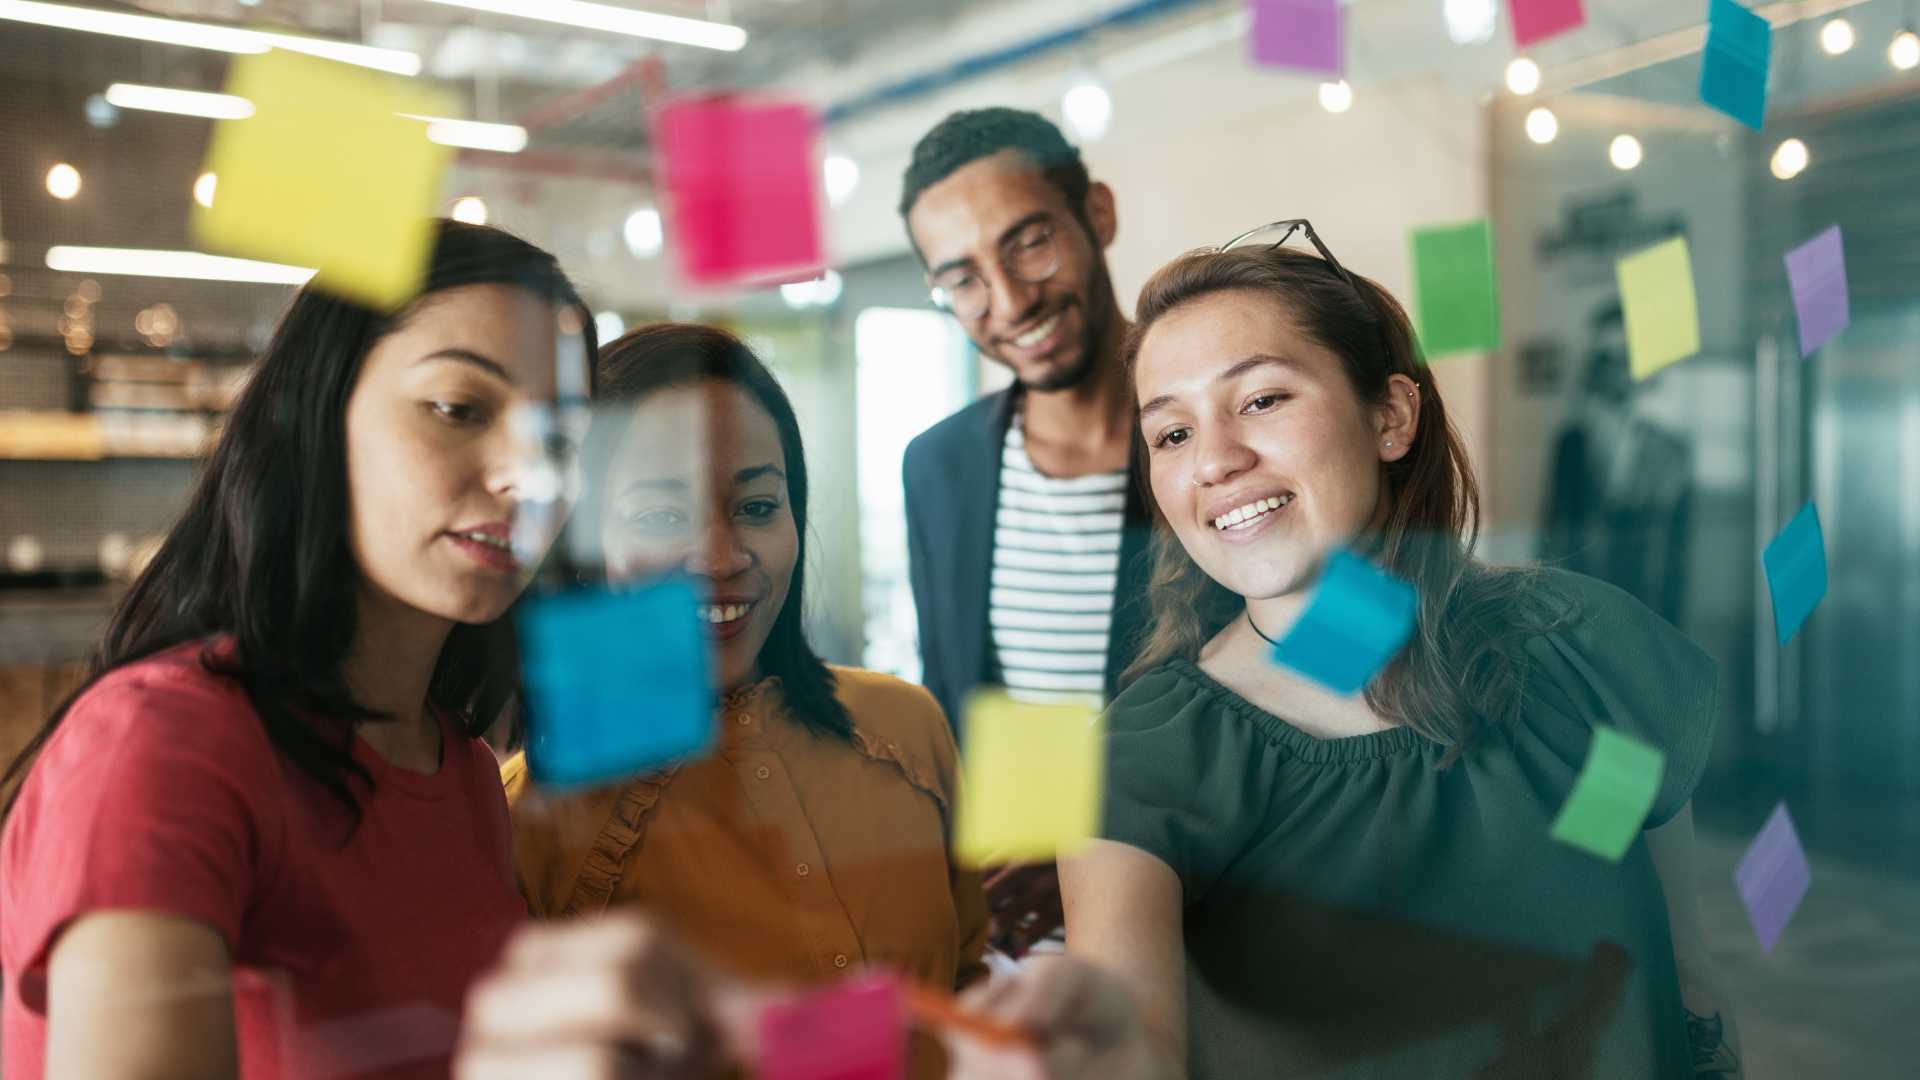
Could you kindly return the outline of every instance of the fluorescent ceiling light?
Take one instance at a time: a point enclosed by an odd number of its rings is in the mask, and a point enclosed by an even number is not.
[[[0,19],[165,44],[242,54],[258,54],[275,47],[408,76],[418,74],[423,63],[417,54],[350,43],[165,18],[39,2],[35,0],[0,0]]]
[[[259,34],[245,30],[157,17],[74,7],[24,0],[0,0],[0,18],[39,25],[233,53],[260,53],[270,47]]]
[[[313,269],[185,251],[89,247],[59,245],[47,249],[46,262],[50,269],[67,273],[111,274],[215,281],[303,285],[316,273]]]
[[[447,146],[510,153],[520,152],[528,144],[528,134],[524,126],[432,117],[413,114],[401,114],[410,118],[427,122],[427,136],[432,142]]]
[[[428,0],[434,3],[492,13],[527,18],[587,29],[610,32],[726,51],[739,51],[747,41],[747,32],[738,26],[577,0]]]
[[[118,108],[152,111],[214,119],[242,119],[252,116],[255,111],[252,102],[245,98],[230,95],[135,84],[114,83],[105,91],[105,99]]]
[[[409,51],[383,48],[349,42],[274,33],[258,33],[268,46],[362,67],[410,77],[420,73],[424,64],[419,55]]]

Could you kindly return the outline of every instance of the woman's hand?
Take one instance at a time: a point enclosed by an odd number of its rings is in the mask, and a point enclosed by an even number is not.
[[[509,942],[498,965],[469,993],[454,1074],[460,1080],[507,1078],[663,1078],[708,1076],[726,1063],[750,1060],[755,1003],[747,991],[728,983],[646,917],[631,911],[589,919],[526,925]]]
[[[951,1080],[1169,1080],[1183,1075],[1148,1031],[1130,995],[1116,977],[1076,957],[1063,955],[1032,958],[1017,975],[998,978],[965,994],[959,1002],[967,1012],[1031,1034],[1031,1046],[998,1045],[952,1030],[945,1037],[952,1056]]]

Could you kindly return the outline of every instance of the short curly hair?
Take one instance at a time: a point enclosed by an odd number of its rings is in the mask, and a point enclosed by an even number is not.
[[[1011,149],[1020,151],[1041,171],[1044,177],[1064,195],[1075,216],[1085,222],[1084,208],[1091,181],[1079,150],[1069,143],[1055,124],[1034,112],[1004,106],[954,112],[918,140],[903,178],[903,189],[899,210],[903,220],[925,190],[971,162]]]

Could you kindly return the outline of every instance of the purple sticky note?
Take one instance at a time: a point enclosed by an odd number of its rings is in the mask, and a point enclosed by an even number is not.
[[[1509,8],[1516,44],[1524,49],[1539,41],[1579,28],[1585,21],[1581,0],[1509,0]]]
[[[666,104],[657,113],[654,129],[668,202],[671,235],[681,271],[691,284],[708,285],[799,280],[818,275],[824,264],[815,147],[818,124],[812,110],[802,104],[722,95],[684,99]]]
[[[1850,307],[1840,227],[1835,224],[1785,255],[1785,263],[1799,323],[1800,350],[1804,359],[1847,327],[1850,321]]]
[[[1289,68],[1340,78],[1344,73],[1344,13],[1338,0],[1252,0],[1252,57],[1259,65]]]
[[[890,977],[869,975],[763,1009],[758,1019],[760,1080],[904,1080],[906,1045],[905,1011],[898,985]]]
[[[1776,808],[1735,869],[1734,881],[1764,951],[1770,953],[1808,890],[1810,883],[1810,869],[1784,801]]]

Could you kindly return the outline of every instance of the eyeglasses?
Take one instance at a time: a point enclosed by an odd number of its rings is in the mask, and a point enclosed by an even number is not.
[[[1296,232],[1303,231],[1317,252],[1342,279],[1365,301],[1365,297],[1355,279],[1338,261],[1320,239],[1308,219],[1287,219],[1266,224],[1239,234],[1216,249],[1221,253],[1241,246],[1258,245],[1277,247],[1286,243]],[[1278,233],[1276,240],[1266,238]]]
[[[1027,226],[1005,241],[998,260],[1003,272],[1017,280],[1032,284],[1049,280],[1060,268],[1060,255],[1054,224],[1047,222],[1037,222]],[[937,306],[964,320],[972,320],[985,313],[991,302],[990,288],[984,277],[973,269],[963,266],[953,268],[928,279],[932,301]]]
[[[1266,224],[1239,234],[1214,250],[1224,252],[1243,246],[1260,246],[1277,247],[1284,244],[1297,232],[1303,232],[1320,256],[1339,277],[1347,283],[1375,323],[1386,357],[1393,355],[1388,343],[1385,325],[1355,277],[1345,269],[1321,240],[1308,219],[1287,219]]]

